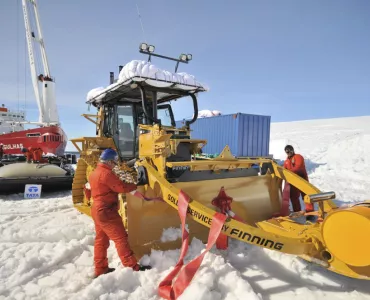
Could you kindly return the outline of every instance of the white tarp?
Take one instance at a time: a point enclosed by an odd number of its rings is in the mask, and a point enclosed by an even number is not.
[[[205,85],[198,82],[194,76],[183,72],[179,73],[173,73],[169,71],[160,69],[151,63],[146,61],[136,60],[132,60],[123,67],[119,74],[117,82],[112,84],[105,88],[103,87],[98,87],[89,91],[87,95],[87,101],[88,101],[100,94],[98,100],[101,100],[105,95],[104,91],[110,90],[115,87],[121,84],[129,84],[133,78],[136,81],[144,81],[150,85],[160,87],[168,87],[174,84],[176,84],[175,88],[186,90],[194,90],[196,86],[209,90],[208,86]]]

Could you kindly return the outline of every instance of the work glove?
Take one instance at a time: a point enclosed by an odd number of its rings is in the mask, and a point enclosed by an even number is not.
[[[134,184],[136,184],[137,178],[135,178],[134,174],[130,172],[124,170],[120,170],[119,167],[114,167],[112,171],[119,177],[119,179],[125,183]]]

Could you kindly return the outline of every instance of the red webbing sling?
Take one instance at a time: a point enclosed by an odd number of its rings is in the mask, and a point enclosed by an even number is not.
[[[180,190],[178,202],[178,211],[182,226],[182,244],[180,258],[174,268],[159,284],[159,295],[164,298],[172,300],[176,299],[180,296],[190,283],[201,264],[205,255],[212,247],[215,243],[220,233],[227,216],[219,213],[216,213],[213,217],[208,239],[206,250],[201,254],[190,262],[181,270],[181,269],[184,264],[184,258],[187,252],[189,243],[189,234],[185,227],[186,215],[190,198],[182,191]],[[178,276],[172,287],[172,282],[179,272]]]
[[[290,184],[286,181],[285,180],[284,190],[283,188],[282,197],[282,203],[281,210],[280,212],[281,216],[288,216],[289,214],[290,195]]]
[[[228,196],[227,195],[223,186],[220,189],[219,194],[213,199],[211,203],[216,207],[217,207],[220,212],[221,213],[231,218],[241,222],[244,223],[244,221],[231,210],[231,205],[233,198]],[[216,244],[217,249],[224,250],[228,249],[228,236],[222,233],[221,232],[217,239]]]
[[[130,194],[141,199],[145,201],[153,201],[166,202],[160,197],[150,198],[146,197],[141,193],[139,191],[135,190],[135,191],[130,192]]]
[[[283,188],[282,195],[282,200],[280,212],[273,215],[273,217],[281,217],[288,216],[289,214],[290,195],[290,184],[286,181],[285,180],[284,190]]]

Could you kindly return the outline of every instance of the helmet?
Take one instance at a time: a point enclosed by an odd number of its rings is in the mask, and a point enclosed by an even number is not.
[[[110,148],[106,149],[101,153],[100,158],[101,160],[106,161],[112,160],[117,161],[118,159],[118,155],[116,151]]]
[[[26,147],[25,149],[24,146],[21,150],[21,152],[25,153],[26,152],[28,151]]]

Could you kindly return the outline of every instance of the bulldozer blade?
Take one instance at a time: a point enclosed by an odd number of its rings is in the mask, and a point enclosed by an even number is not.
[[[244,178],[233,178],[208,181],[197,181],[171,184],[178,190],[182,190],[193,199],[199,199],[201,205],[212,210],[216,208],[211,204],[212,199],[218,194],[221,186],[224,187],[229,196],[233,198],[232,207],[233,212],[252,226],[255,226],[256,222],[270,218],[275,213],[280,212],[281,200],[281,196],[276,185],[272,184],[273,178],[269,177],[248,177]],[[127,220],[130,245],[135,249],[134,253],[149,253],[152,248],[157,249],[166,250],[181,247],[181,237],[176,241],[170,243],[166,242],[161,242],[161,237],[164,229],[171,228],[180,228],[180,221],[178,212],[165,202],[154,202],[142,200],[132,195],[127,195]],[[187,223],[189,227],[190,239],[195,237],[206,243],[209,229],[191,218],[187,218]],[[194,219],[199,218],[210,224],[211,219],[201,214],[194,214]],[[148,197],[155,197],[154,191],[148,191],[145,196]],[[168,197],[169,199],[173,201],[172,197]]]

